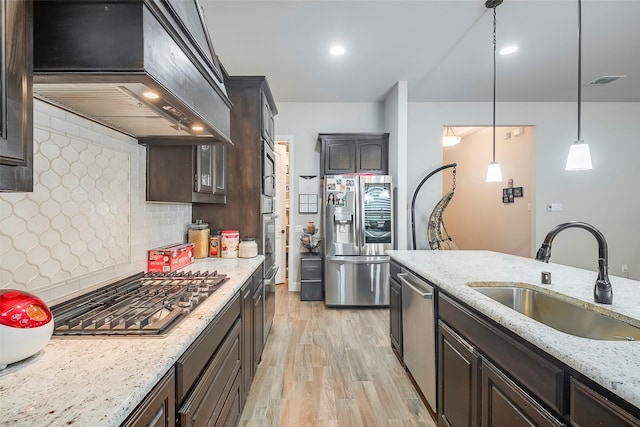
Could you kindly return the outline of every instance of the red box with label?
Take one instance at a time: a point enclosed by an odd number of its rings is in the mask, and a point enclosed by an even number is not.
[[[185,243],[183,244],[173,244],[166,246],[152,249],[148,251],[148,272],[172,272],[180,268],[193,263],[194,261],[194,247],[193,243]]]

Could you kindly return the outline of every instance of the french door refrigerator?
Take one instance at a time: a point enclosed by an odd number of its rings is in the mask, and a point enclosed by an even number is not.
[[[325,301],[326,306],[389,306],[389,265],[390,259],[384,252],[393,248],[394,211],[392,177],[387,175],[355,175],[325,175],[322,184],[324,205],[321,230],[323,235],[324,259]]]

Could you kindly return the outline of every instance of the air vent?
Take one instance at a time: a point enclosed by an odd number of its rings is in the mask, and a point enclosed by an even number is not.
[[[588,83],[586,84],[589,85],[602,85],[610,83],[619,79],[622,78],[626,77],[626,75],[615,75],[613,76],[603,76]]]

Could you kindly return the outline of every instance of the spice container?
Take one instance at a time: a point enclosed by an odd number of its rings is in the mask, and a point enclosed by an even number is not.
[[[210,240],[209,255],[211,257],[220,257],[221,255],[221,238],[220,231],[216,231],[214,234],[210,236]]]
[[[194,223],[190,225],[188,232],[188,241],[193,243],[194,247],[194,258],[205,258],[209,256],[209,248],[210,244],[209,239],[210,232],[209,225],[198,219]]]
[[[242,238],[239,245],[238,256],[241,258],[252,258],[258,256],[258,247],[256,242],[254,238],[249,237],[247,238]]]
[[[239,241],[239,230],[223,230],[221,236],[221,258],[234,258],[238,257]]]

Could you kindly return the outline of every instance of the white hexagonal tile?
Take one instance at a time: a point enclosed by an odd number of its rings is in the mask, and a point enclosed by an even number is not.
[[[44,157],[50,160],[58,158],[60,155],[60,147],[54,143],[49,141],[44,141],[39,144],[39,153]]]
[[[12,250],[2,257],[0,264],[2,268],[13,272],[19,268],[26,263],[26,255],[22,252],[16,250]]]
[[[79,159],[79,154],[77,150],[71,145],[68,145],[61,150],[61,156],[67,161],[71,164],[76,163]]]
[[[7,235],[3,233],[0,233],[0,256],[2,256],[12,250],[13,250],[13,244],[11,238]]]
[[[37,277],[39,273],[38,268],[32,265],[28,264],[24,264],[14,272],[13,276],[16,283],[24,284],[28,289],[30,281]]]
[[[61,237],[62,242],[63,242],[69,245],[69,247],[73,246],[79,239],[79,231],[74,228],[69,228],[64,231],[64,232]]]
[[[70,166],[69,162],[62,158],[56,158],[51,161],[51,168],[54,172],[60,176],[62,176],[70,172]]]
[[[66,272],[73,273],[75,268],[79,266],[79,259],[76,255],[69,254],[61,260],[61,269]]]
[[[71,166],[71,170],[74,175],[79,179],[87,174],[88,170],[88,168],[86,164],[85,163],[76,161]]]
[[[39,175],[39,183],[49,189],[55,189],[61,185],[61,177],[52,170],[48,170],[43,172]]]
[[[40,265],[40,272],[42,276],[47,278],[51,278],[57,273],[61,270],[61,266],[60,261],[53,259],[49,259],[41,264]]]
[[[88,167],[94,165],[95,154],[94,154],[87,150],[80,152],[80,161]]]
[[[56,187],[51,190],[52,199],[53,199],[58,203],[62,204],[65,203],[71,199],[71,195],[69,189],[68,189],[64,187]]]
[[[45,232],[50,226],[50,222],[49,218],[43,215],[38,215],[28,220],[27,227],[29,231],[38,235],[38,240],[41,240],[40,234]]]
[[[21,251],[28,255],[29,255],[32,250],[39,245],[38,235],[32,233],[27,231],[20,234],[19,238],[14,239],[14,249]]]
[[[34,183],[34,191],[30,195],[30,199],[39,204],[39,205],[50,199],[51,197],[49,188],[45,187],[45,186]]]
[[[52,198],[40,204],[40,211],[45,217],[52,218],[59,214],[61,210],[60,204]]]
[[[61,235],[60,231],[55,230],[51,228],[43,232],[40,236],[40,243],[46,248],[51,251],[51,250],[61,243]]]
[[[70,143],[70,138],[65,135],[63,135],[56,133],[51,133],[50,136],[50,141],[54,144],[60,148],[67,147]]]
[[[71,224],[71,219],[63,214],[59,214],[54,217],[51,221],[51,225],[52,229],[62,232],[66,231],[70,226]]]
[[[24,219],[24,220],[28,220],[34,216],[39,214],[39,207],[37,203],[26,197],[25,199],[15,204],[14,203],[13,211],[14,215],[16,215]]]
[[[68,217],[73,217],[79,214],[80,212],[80,205],[76,202],[72,200],[71,200],[63,204],[62,204],[61,208],[62,214]]]
[[[15,215],[11,215],[2,220],[2,226],[3,232],[8,234],[12,236],[17,236],[27,230],[26,221],[22,218]]]

